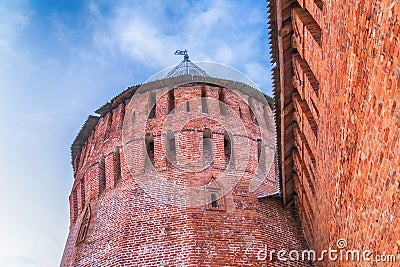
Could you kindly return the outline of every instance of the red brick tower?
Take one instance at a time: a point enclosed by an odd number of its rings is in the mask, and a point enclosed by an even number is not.
[[[275,139],[273,115],[265,95],[243,83],[211,77],[192,62],[185,56],[184,60],[162,79],[129,88],[96,111],[99,116],[90,116],[72,145],[72,161],[74,169],[74,183],[70,197],[70,231],[60,266],[257,266],[275,260],[274,266],[309,266],[308,262],[278,262],[275,257],[266,256],[265,250],[294,249],[307,249],[294,207],[281,208],[279,198],[280,194],[279,185],[275,172]]]
[[[360,256],[355,255],[332,260],[327,257],[317,261],[317,266],[399,266],[400,256],[400,108],[400,0],[369,1],[285,0],[268,0],[269,7],[272,51],[274,89],[276,108],[275,112],[277,128],[279,173],[281,182],[283,204],[296,202],[308,243],[319,255],[330,247],[345,252],[358,252]]]

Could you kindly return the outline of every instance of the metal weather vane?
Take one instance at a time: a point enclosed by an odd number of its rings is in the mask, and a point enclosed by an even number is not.
[[[185,48],[185,50],[176,50],[174,54],[177,55],[183,55],[185,60],[188,60],[189,58],[188,52]]]
[[[190,61],[189,58],[188,52],[185,48],[185,50],[176,50],[174,54],[177,55],[183,55],[184,59],[170,71],[169,71],[165,77],[165,78],[176,77],[181,75],[185,75],[200,76],[209,77],[209,76],[205,71],[195,64]]]
[[[184,50],[176,50],[174,54],[177,55],[187,55],[188,51],[186,49]]]

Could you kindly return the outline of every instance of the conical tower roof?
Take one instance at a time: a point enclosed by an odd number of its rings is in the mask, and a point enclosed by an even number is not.
[[[210,77],[210,75],[205,71],[195,64],[189,60],[189,55],[187,54],[187,50],[181,51],[182,50],[178,50],[174,53],[177,55],[184,55],[184,59],[165,76],[165,78],[175,77],[183,75],[201,76]]]

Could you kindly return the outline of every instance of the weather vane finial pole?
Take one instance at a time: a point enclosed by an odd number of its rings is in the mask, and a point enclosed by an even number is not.
[[[184,55],[184,59],[189,59],[188,51],[186,49],[184,50],[176,50],[174,54],[177,55]]]

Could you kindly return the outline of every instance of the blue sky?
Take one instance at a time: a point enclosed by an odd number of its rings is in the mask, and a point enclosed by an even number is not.
[[[0,177],[1,181],[0,194],[0,266],[13,266],[42,267],[59,265],[68,232],[69,222],[68,198],[73,180],[69,147],[88,115],[130,85],[140,84],[162,69],[178,63],[182,59],[172,53],[177,49],[188,49],[192,60],[213,61],[234,67],[250,77],[265,93],[272,94],[269,68],[266,1],[254,1],[83,1],[67,0],[6,0],[0,2],[0,126]]]

